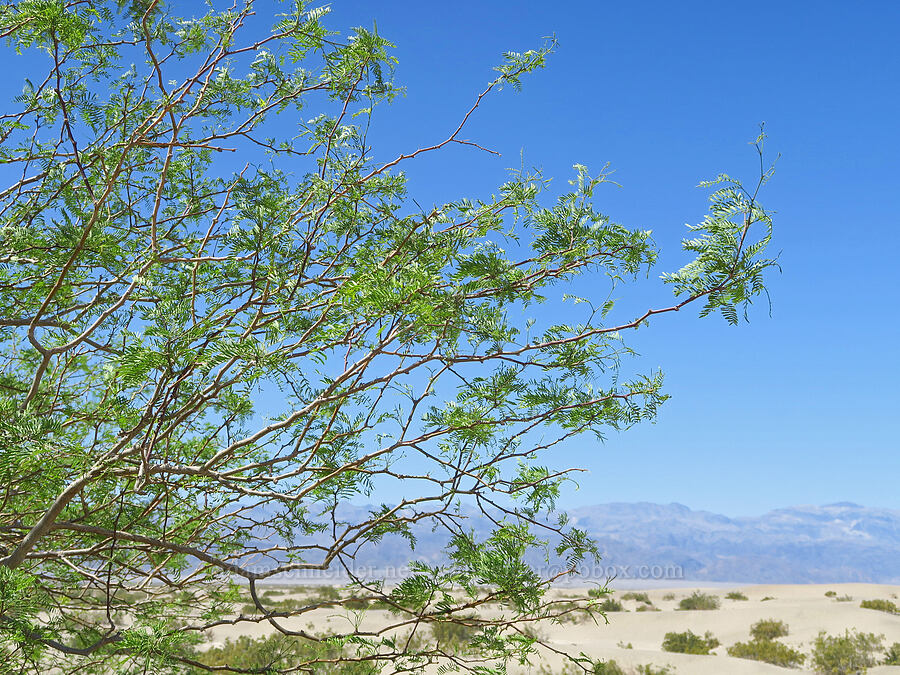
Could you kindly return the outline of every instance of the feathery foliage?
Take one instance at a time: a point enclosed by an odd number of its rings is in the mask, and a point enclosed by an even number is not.
[[[626,428],[653,417],[665,397],[660,373],[620,378],[625,331],[696,301],[702,315],[718,310],[731,322],[763,288],[772,220],[755,198],[771,171],[764,170],[753,193],[726,175],[712,182],[711,212],[684,244],[693,261],[665,279],[680,297],[675,305],[638,311],[614,322],[613,303],[564,302],[570,282],[586,274],[597,284],[625,284],[657,262],[651,233],[616,223],[593,206],[595,191],[607,179],[578,164],[570,188],[553,198],[540,172],[514,171],[489,199],[460,198],[422,210],[407,193],[403,167],[416,157],[454,145],[476,146],[460,134],[483,97],[543,66],[554,45],[506,55],[494,78],[443,141],[378,162],[366,135],[378,107],[397,96],[391,43],[372,29],[341,35],[327,26],[327,10],[299,1],[281,4],[268,33],[251,1],[182,18],[179,4],[152,0],[25,0],[0,5],[0,33],[29,73],[0,120],[0,660],[14,670],[50,672],[308,672],[412,672],[431,664],[493,674],[533,653],[540,638],[521,631],[522,622],[557,619],[572,611],[544,595],[549,584],[598,552],[586,535],[552,511],[571,470],[552,467],[552,448],[574,436]],[[394,588],[360,570],[370,550],[384,540],[413,542],[423,526],[441,530],[449,541],[444,563],[413,562],[408,576]],[[344,573],[348,587],[330,597],[282,604],[257,591],[264,579],[321,570]],[[277,634],[244,658],[234,643],[202,655],[195,646],[221,621],[267,624]],[[324,610],[349,617],[339,633],[299,627]],[[542,574],[533,555],[549,552],[566,562],[559,575]],[[405,499],[382,505],[378,490],[399,487]],[[380,629],[361,630],[358,617],[376,611]],[[570,660],[586,673],[599,666],[583,655]],[[501,607],[488,618],[471,618],[486,602]],[[585,599],[578,611],[600,613],[598,599]],[[475,515],[492,524],[487,535],[472,528]]]

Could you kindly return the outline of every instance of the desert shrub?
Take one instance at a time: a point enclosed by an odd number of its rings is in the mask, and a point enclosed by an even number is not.
[[[771,596],[765,596],[759,601],[764,602],[773,600],[777,599],[775,597]]]
[[[356,597],[350,597],[345,600],[340,604],[348,609],[355,610],[361,610],[369,608],[369,601],[365,599]]]
[[[885,660],[883,661],[883,665],[887,665],[900,666],[900,642],[894,642],[887,650],[885,654]]]
[[[563,666],[561,670],[551,667],[545,664],[541,666],[536,675],[585,675],[585,670],[581,667],[568,663]],[[594,665],[593,670],[587,671],[593,675],[627,675],[626,671],[621,668],[614,660],[600,662]]]
[[[684,610],[714,610],[720,607],[719,597],[696,591],[689,596],[682,599],[679,604],[679,609]]]
[[[598,605],[598,609],[602,612],[617,612],[626,611],[621,603],[613,598],[607,598],[602,602]]]
[[[596,607],[588,608],[584,603],[573,600],[558,600],[552,603],[554,619],[563,624],[568,623],[581,623],[592,618],[593,614],[596,610]]]
[[[853,600],[853,597],[845,594],[846,595],[836,597],[835,600],[838,602],[849,602]]]
[[[619,641],[616,646],[621,649],[633,649],[633,645],[631,642],[627,643],[623,641]]]
[[[647,604],[652,604],[648,594],[640,592],[626,592],[622,597],[623,600],[633,600],[641,602]]]
[[[760,661],[784,667],[796,667],[804,663],[805,657],[802,653],[774,640],[768,639],[755,639],[748,642],[739,642],[727,648],[727,653],[733,657]]]
[[[676,597],[674,593],[667,593],[662,596],[663,601],[670,601],[675,599]]]
[[[319,599],[323,601],[339,600],[341,596],[340,591],[332,585],[322,585],[316,588],[316,593]]]
[[[883,636],[847,630],[843,636],[831,636],[821,631],[814,642],[811,658],[815,672],[821,675],[852,675],[858,673],[865,673],[868,668],[877,664],[876,654],[881,653]]]
[[[837,594],[835,591],[831,590],[829,591],[828,591],[824,594],[826,598],[827,597],[832,598],[837,596]]]
[[[638,612],[658,612],[662,610],[652,605],[641,604],[637,607],[635,611]]]
[[[721,643],[708,631],[704,636],[695,635],[691,630],[683,632],[672,632],[666,633],[662,645],[663,650],[669,652],[706,655],[712,650]]]
[[[671,675],[673,672],[669,666],[655,666],[651,664],[638,665],[632,670],[626,671],[613,660],[597,663],[592,670],[588,671],[592,675]],[[561,670],[553,669],[546,665],[542,665],[536,675],[584,675],[585,671],[580,667],[570,664],[565,664]]]
[[[334,658],[340,654],[339,648],[335,646],[293,637],[276,634],[270,636],[254,639],[243,635],[234,640],[227,640],[223,646],[210,648],[193,656],[196,661],[208,667],[226,666],[230,669],[239,668],[261,672],[292,667],[299,661]],[[309,671],[318,675],[374,675],[377,671],[372,665],[361,662],[338,664],[322,664]]]
[[[548,634],[541,626],[534,623],[527,623],[520,628],[522,635],[523,635],[536,641],[537,642],[544,642],[548,640]]]
[[[875,599],[873,600],[865,600],[861,602],[860,607],[862,608],[875,610],[895,614],[900,613],[900,607],[891,601],[883,599]]]
[[[381,537],[412,536],[419,526],[454,535],[443,547],[450,559],[433,569],[417,563],[391,593],[397,604],[421,615],[434,599],[451,611],[495,598],[470,586],[496,587],[516,610],[488,620],[493,626],[473,664],[503,664],[526,650],[514,628],[542,615],[542,594],[553,577],[537,561],[555,545],[573,567],[597,548],[584,533],[549,515],[569,467],[537,464],[539,456],[577,434],[597,434],[652,419],[665,396],[660,373],[618,379],[616,365],[633,353],[619,338],[654,314],[696,303],[736,324],[740,307],[762,292],[770,217],[738,182],[723,175],[711,182],[710,213],[682,245],[693,261],[661,278],[680,299],[633,322],[634,311],[619,306],[620,328],[578,308],[556,310],[569,286],[600,291],[648,273],[659,257],[649,232],[612,222],[592,207],[591,195],[608,174],[589,176],[579,163],[572,189],[553,201],[540,172],[513,171],[496,191],[474,188],[484,199],[471,201],[454,186],[421,212],[406,191],[406,160],[469,142],[459,136],[484,96],[543,66],[556,41],[522,53],[509,53],[453,132],[418,148],[370,149],[365,137],[373,107],[396,97],[392,43],[362,28],[341,37],[318,20],[326,13],[299,1],[280,9],[250,0],[207,12],[198,3],[145,0],[31,0],[0,3],[0,31],[8,47],[55,52],[52,61],[26,55],[6,73],[13,88],[24,79],[27,90],[0,113],[0,249],[0,427],[0,570],[14,590],[3,594],[0,651],[14,638],[20,653],[48,650],[31,672],[121,672],[137,660],[165,664],[184,640],[227,621],[233,582],[273,579],[307,566],[332,574],[369,558]],[[411,622],[377,613],[363,630],[351,619],[332,642],[386,670],[411,670],[406,662],[429,657],[389,644]],[[131,623],[115,620],[72,596],[102,573],[109,583],[150,594]],[[73,651],[53,639],[58,614],[73,616],[102,637],[93,648]],[[394,480],[405,494],[370,508],[348,508]],[[458,526],[459,500],[476,507],[485,530]],[[532,300],[552,299],[528,338]],[[464,660],[435,657],[433,666],[472,670]],[[32,586],[48,597],[32,603],[21,591]],[[19,625],[9,608],[21,606],[30,623]],[[522,498],[522,511],[510,511],[505,497]],[[243,38],[234,34],[245,22],[257,26]],[[510,255],[496,241],[515,238]]]
[[[744,601],[748,600],[747,596],[741,592],[737,591],[733,591],[726,594],[725,598],[729,600]]]
[[[293,598],[289,597],[277,599],[261,595],[260,600],[265,610],[272,613],[293,612],[307,607],[311,601],[303,598]],[[242,611],[246,614],[262,614],[252,601],[243,606]]]
[[[554,607],[560,623],[580,623],[591,618],[591,612],[585,609],[581,603],[567,600],[555,603]]]
[[[646,664],[644,665],[637,665],[635,671],[636,675],[669,675],[673,672],[669,666],[655,666],[651,664]]]
[[[752,625],[750,629],[750,636],[756,640],[772,640],[789,635],[789,626],[782,621],[773,619],[765,619],[757,622]]]
[[[468,644],[473,636],[479,632],[478,625],[471,623],[464,623],[465,621],[474,619],[470,616],[468,617],[458,617],[453,621],[439,621],[432,623],[431,627],[432,633],[439,646],[449,651],[462,651]]]
[[[132,605],[150,598],[146,593],[139,591],[130,591],[119,588],[117,589],[112,589],[108,597],[107,591],[99,589],[83,589],[79,594],[79,599],[93,603],[99,603],[104,611],[108,599],[112,605]],[[188,592],[178,592],[173,596],[180,601],[195,601],[196,597],[195,594]]]
[[[342,600],[338,594],[336,598],[330,591],[311,599],[291,597],[280,598],[265,594],[260,595],[261,602],[266,611],[273,613],[284,613],[295,612],[317,603],[332,603],[336,606],[339,605],[349,610],[382,609],[392,610],[392,606],[381,600],[371,600],[353,596]],[[263,614],[252,601],[243,605],[242,614]],[[325,587],[333,591],[333,587]]]

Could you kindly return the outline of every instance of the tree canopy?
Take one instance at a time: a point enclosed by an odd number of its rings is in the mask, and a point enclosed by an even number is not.
[[[343,37],[327,26],[327,12],[299,2],[260,9],[250,2],[188,18],[159,0],[25,0],[0,6],[0,33],[28,67],[28,75],[0,118],[0,647],[9,672],[415,672],[431,664],[496,674],[536,649],[541,637],[526,629],[536,620],[562,620],[573,611],[597,613],[596,599],[566,605],[545,594],[552,581],[528,555],[545,551],[566,561],[564,573],[597,552],[591,541],[553,508],[573,469],[553,467],[552,448],[577,435],[623,429],[654,416],[664,398],[661,373],[620,378],[627,331],[691,304],[734,322],[763,286],[772,221],[756,197],[771,173],[760,160],[759,182],[749,190],[725,174],[704,185],[712,192],[709,213],[683,244],[692,261],[662,278],[677,296],[671,305],[635,309],[630,319],[615,322],[612,300],[566,295],[579,276],[611,288],[653,270],[658,255],[649,232],[615,223],[592,205],[595,191],[608,177],[576,164],[569,190],[553,196],[539,171],[514,171],[489,199],[465,198],[423,208],[407,193],[403,168],[419,156],[458,144],[484,149],[462,133],[484,97],[543,66],[554,45],[505,55],[494,79],[461,110],[459,126],[431,145],[379,162],[367,140],[369,124],[400,91],[393,81],[392,44],[374,30],[358,28]],[[357,571],[384,537],[413,539],[422,524],[447,533],[446,560],[412,563],[409,575],[395,586]],[[339,570],[349,582],[333,597],[283,607],[260,593],[261,582],[308,570]],[[196,649],[208,629],[228,623],[267,625],[274,637],[257,664]],[[375,614],[378,621],[327,633],[309,627],[306,618],[321,608]],[[440,627],[465,627],[466,649],[452,649]],[[399,483],[406,498],[383,503],[378,490]],[[472,513],[491,523],[488,536],[474,534]],[[593,662],[571,654],[573,664],[589,672]],[[258,30],[259,18],[272,19],[270,32]]]

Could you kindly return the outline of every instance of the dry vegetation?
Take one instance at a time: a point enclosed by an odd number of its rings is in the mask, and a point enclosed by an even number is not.
[[[586,589],[560,588],[553,592],[559,620],[530,623],[522,631],[523,638],[536,638],[554,648],[576,648],[605,661],[604,669],[591,671],[607,675],[706,675],[794,672],[840,675],[868,672],[883,675],[900,671],[900,627],[890,599],[895,588],[859,588],[854,594],[865,597],[859,604],[833,603],[841,595],[849,595],[850,586],[834,591],[808,587],[752,588],[723,592],[721,596],[737,602],[721,603],[717,595],[709,590],[675,591]],[[326,657],[335,648],[271,634],[260,621],[250,632],[221,629],[212,632],[198,659],[209,667],[238,659],[243,668],[258,668]],[[476,652],[484,622],[503,612],[498,604],[452,621],[438,621],[396,633],[397,646],[438,649],[451,655]],[[341,618],[328,608],[339,594],[330,586],[267,587],[260,595],[270,607],[287,610],[316,601],[323,605],[310,618],[319,631],[339,630]],[[542,662],[509,669],[512,675],[572,675],[585,671],[558,659],[545,648]],[[378,624],[377,615],[392,611],[389,606],[360,599],[357,610],[361,628]],[[364,675],[373,672],[360,662],[329,671],[342,675]],[[604,613],[593,617],[583,608],[590,602]],[[235,613],[247,609],[243,600],[235,605]]]

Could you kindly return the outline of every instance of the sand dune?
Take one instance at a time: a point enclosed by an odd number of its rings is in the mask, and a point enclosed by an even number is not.
[[[623,605],[632,611],[609,614],[610,625],[596,626],[585,624],[550,629],[549,635],[555,646],[570,646],[594,656],[615,659],[622,667],[650,663],[660,666],[670,664],[676,672],[697,675],[735,673],[785,673],[787,669],[753,661],[729,657],[725,649],[736,642],[749,640],[749,626],[762,619],[775,618],[789,624],[791,634],[781,639],[784,643],[801,651],[809,652],[810,644],[821,630],[831,634],[841,634],[848,628],[885,635],[887,645],[900,639],[900,617],[859,607],[862,599],[889,598],[900,595],[900,587],[868,584],[838,584],[834,585],[775,585],[735,587],[748,597],[747,601],[722,600],[720,610],[676,611],[679,599],[690,593],[687,589],[646,591],[655,606],[661,608],[660,612],[635,612],[639,602],[624,600]],[[661,645],[666,632],[686,630],[699,634],[711,631],[722,643],[709,657],[662,652]],[[831,589],[839,596],[851,596],[853,600],[840,602],[824,595]],[[869,672],[900,673],[900,667],[880,667]],[[701,589],[723,599],[727,588]],[[631,643],[634,649],[621,649],[619,643]],[[662,600],[669,593],[675,593],[675,600]],[[793,672],[813,672],[794,668]]]
[[[758,673],[812,673],[805,669],[787,669],[763,663],[727,656],[726,648],[736,642],[749,640],[750,625],[762,619],[777,619],[789,624],[790,634],[780,639],[786,644],[808,654],[813,640],[821,630],[836,636],[849,628],[884,635],[886,645],[900,641],[900,616],[861,608],[860,601],[867,599],[890,599],[900,605],[900,586],[865,584],[833,584],[829,585],[776,585],[686,588],[645,590],[657,611],[634,611],[643,603],[633,600],[622,600],[626,611],[609,613],[609,625],[596,625],[591,622],[540,625],[540,632],[554,648],[614,660],[626,668],[644,664],[673,667],[671,672],[688,675],[738,675]],[[722,642],[710,655],[704,656],[662,652],[661,645],[666,632],[686,630],[699,634],[709,631]],[[697,588],[717,596],[721,599],[721,609],[684,611],[676,609],[680,600]],[[209,637],[213,644],[241,635],[261,636],[271,631],[263,624],[242,624],[218,628]],[[295,627],[306,627],[312,622],[316,628],[347,629],[347,624],[331,610],[296,621]],[[900,674],[900,667],[880,666],[869,671],[874,675]],[[561,597],[586,593],[586,589],[561,588],[552,592]],[[377,612],[372,611],[363,619],[362,629],[379,624]],[[723,598],[728,590],[740,590],[748,600],[728,600]],[[545,657],[547,665],[558,669],[562,660],[550,654]],[[853,599],[842,601],[824,595],[828,590]],[[537,671],[537,667],[510,671],[525,674]],[[621,597],[624,588],[615,595]]]

